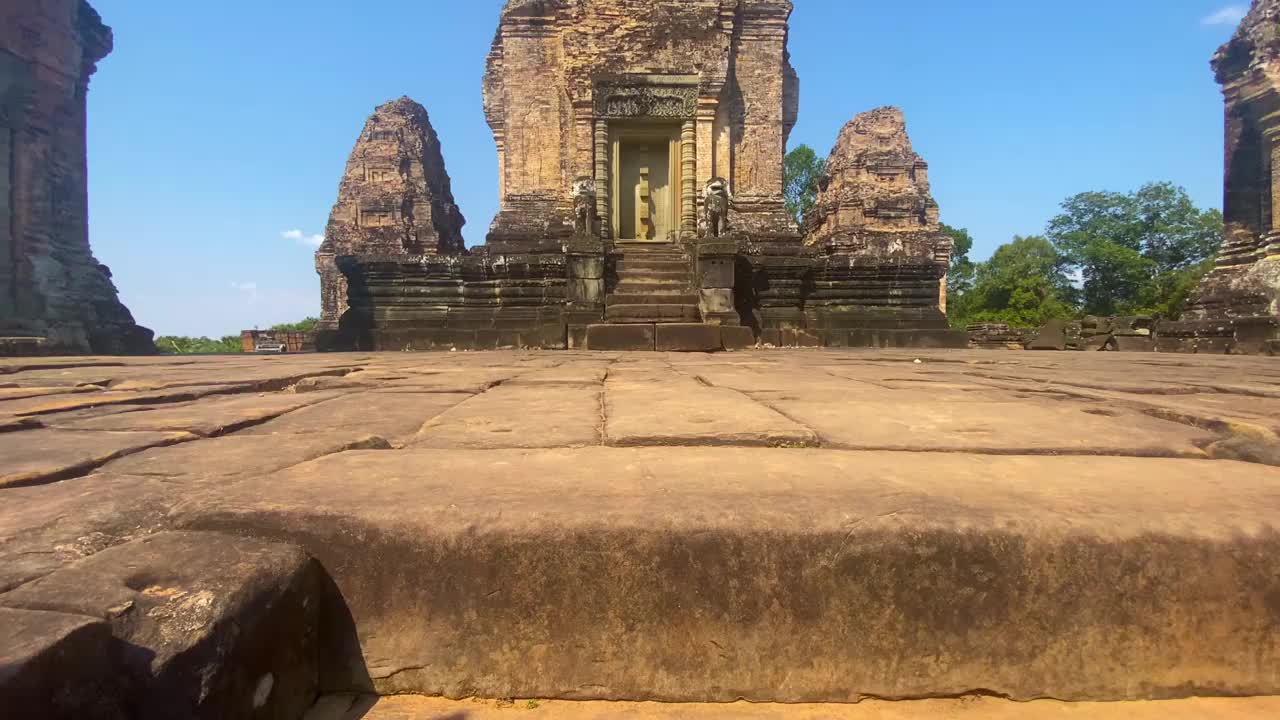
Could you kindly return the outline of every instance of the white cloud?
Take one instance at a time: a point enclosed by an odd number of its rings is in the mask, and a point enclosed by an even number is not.
[[[1224,7],[1202,19],[1201,23],[1206,26],[1229,25],[1238,25],[1248,12],[1248,8],[1241,5],[1231,5]]]
[[[246,282],[236,282],[234,281],[229,284],[233,289],[239,292],[244,300],[250,304],[256,304],[261,297],[257,283],[252,281]]]
[[[310,247],[318,247],[324,242],[324,236],[319,234],[309,235],[298,229],[291,229],[281,233],[281,237],[287,240],[291,240],[303,245]]]

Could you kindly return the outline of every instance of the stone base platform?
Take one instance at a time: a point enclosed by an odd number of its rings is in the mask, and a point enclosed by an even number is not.
[[[0,336],[0,357],[25,357],[48,355],[48,341],[42,337],[20,336]]]
[[[755,334],[750,328],[739,326],[725,326],[696,323],[645,323],[641,324],[596,324],[587,326],[586,349],[600,351],[716,352],[723,350],[741,350],[756,346]]]
[[[135,359],[51,358],[0,363],[0,665],[0,707],[22,709],[17,717],[154,717],[154,701],[192,717],[297,716],[320,696],[409,693],[433,696],[627,701],[832,703],[993,695],[1015,700],[1120,701],[1172,699],[1163,716],[1235,717],[1273,701],[1183,700],[1194,696],[1277,696],[1280,655],[1280,367],[1267,358],[1080,353],[1000,356],[980,351],[764,351],[734,354],[581,352],[404,353]],[[1053,715],[1062,705],[966,700],[940,706],[958,712],[971,702],[994,718],[1029,707]],[[927,705],[864,704],[837,710],[920,708]],[[710,713],[747,706],[700,705],[689,712]],[[1100,707],[1146,712],[1144,703]],[[1095,706],[1064,706],[1086,718]]]

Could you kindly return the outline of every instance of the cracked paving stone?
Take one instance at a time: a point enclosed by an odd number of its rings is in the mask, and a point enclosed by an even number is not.
[[[88,472],[112,459],[157,446],[172,444],[195,439],[194,435],[183,432],[81,432],[52,429],[37,429],[0,433],[0,489],[43,483]]]
[[[811,430],[739,392],[724,388],[709,387],[686,377],[647,377],[639,373],[619,374],[616,379],[613,372],[605,386],[606,443],[617,446],[670,445],[805,446],[817,444],[817,438]]]
[[[262,422],[304,407],[317,404],[341,396],[341,392],[328,391],[302,394],[273,393],[206,398],[198,401],[142,408],[136,411],[67,423],[64,428],[76,430],[180,430],[208,437]]]
[[[470,394],[448,393],[386,392],[377,394],[358,393],[331,400],[319,405],[303,408],[239,432],[236,436],[286,436],[330,432],[337,428],[357,429],[364,434],[380,436],[397,447],[409,442],[428,421],[474,397]]]
[[[497,387],[453,407],[426,423],[409,446],[420,448],[521,448],[576,447],[600,444],[601,406],[601,385],[559,384],[552,386],[535,383],[530,385],[508,384]]]

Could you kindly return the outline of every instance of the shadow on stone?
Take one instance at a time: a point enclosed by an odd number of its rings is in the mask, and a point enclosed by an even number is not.
[[[319,591],[320,606],[319,623],[319,693],[374,693],[374,685],[366,665],[354,618],[338,586],[318,561],[314,561],[320,570]]]

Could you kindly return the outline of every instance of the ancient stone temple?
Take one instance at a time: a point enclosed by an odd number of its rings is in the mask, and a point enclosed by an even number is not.
[[[830,344],[927,346],[966,347],[967,334],[949,330],[945,315],[946,275],[952,253],[952,240],[940,231],[938,206],[930,194],[927,163],[913,150],[901,110],[887,106],[858,115],[844,127],[826,164],[816,201],[806,219],[807,243],[818,250],[814,268],[814,287],[805,304],[809,327],[821,331]]]
[[[1226,141],[1224,195],[1225,237],[1215,268],[1203,280],[1179,322],[1161,322],[1157,344],[1161,351],[1232,353],[1280,352],[1280,133],[1280,0],[1256,0],[1231,41],[1217,52],[1211,63],[1224,92]]]
[[[0,353],[153,353],[152,332],[136,325],[129,311],[119,301],[109,270],[92,257],[88,239],[86,132],[86,100],[89,78],[112,47],[112,33],[85,0],[29,0],[0,3]]]
[[[454,201],[439,142],[426,109],[406,96],[378,107],[365,125],[350,156],[325,233],[325,239],[315,258],[321,281],[322,308],[321,329],[336,330],[341,315],[347,310],[348,289],[346,279],[337,268],[337,256],[359,256],[367,262],[393,263],[410,258],[464,253],[462,230],[465,220]]]
[[[483,81],[484,109],[498,153],[500,208],[483,245],[466,252],[457,244],[404,242],[373,254],[359,249],[332,229],[317,262],[326,286],[326,320],[339,328],[325,345],[385,349],[521,346],[615,349],[714,350],[752,345],[940,343],[939,336],[859,332],[863,329],[945,328],[938,298],[946,252],[938,239],[936,206],[929,200],[923,165],[905,144],[905,164],[863,170],[920,191],[931,207],[915,225],[889,223],[891,197],[856,243],[833,225],[821,240],[808,244],[783,204],[783,156],[799,107],[799,83],[787,50],[791,2],[786,0],[509,0],[502,13]],[[880,229],[938,254],[919,267],[903,252],[878,265],[868,259],[882,247],[870,234]],[[350,164],[333,220],[359,236],[368,222],[344,198],[368,180]],[[834,184],[832,224],[848,218],[835,198],[851,177],[840,176]],[[879,283],[862,301],[848,284]],[[931,284],[931,299],[921,299],[922,284]]]

